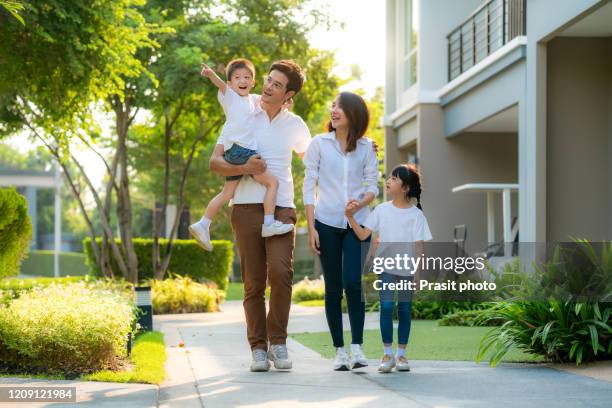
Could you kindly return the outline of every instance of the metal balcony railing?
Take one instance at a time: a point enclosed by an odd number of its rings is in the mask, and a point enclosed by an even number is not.
[[[447,35],[448,51],[448,81],[452,80],[516,37],[526,35],[526,0],[490,0],[481,6],[459,26]]]

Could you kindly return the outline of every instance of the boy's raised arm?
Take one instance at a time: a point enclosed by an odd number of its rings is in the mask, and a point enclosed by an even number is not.
[[[210,68],[207,64],[203,63],[202,64],[201,76],[205,77],[210,79],[213,84],[218,87],[222,94],[226,95],[225,94],[227,83],[218,76],[214,70]]]

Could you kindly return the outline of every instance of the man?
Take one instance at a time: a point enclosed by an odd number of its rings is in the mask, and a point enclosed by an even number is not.
[[[232,227],[240,255],[241,273],[244,286],[244,307],[246,319],[248,340],[252,351],[251,371],[268,371],[270,367],[269,359],[273,362],[276,369],[292,369],[292,364],[286,348],[287,326],[291,301],[293,270],[293,255],[295,240],[295,229],[286,234],[263,238],[260,231],[264,216],[263,203],[265,188],[250,177],[242,177],[234,195],[231,219]],[[261,109],[254,114],[252,125],[257,142],[259,155],[251,157],[245,165],[231,165],[223,159],[223,140],[219,139],[210,160],[210,170],[224,176],[262,174],[266,169],[279,179],[275,218],[283,223],[296,223],[296,213],[293,201],[294,191],[291,169],[292,150],[303,156],[310,142],[310,133],[304,121],[298,116],[283,108],[284,104],[297,94],[303,86],[304,76],[301,67],[291,60],[281,60],[272,64],[265,80],[261,97]],[[269,311],[266,317],[265,292],[267,279],[271,286]]]

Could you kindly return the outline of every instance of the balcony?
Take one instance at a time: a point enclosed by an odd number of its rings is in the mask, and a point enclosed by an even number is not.
[[[490,0],[481,6],[461,24],[447,35],[448,51],[448,80],[451,81],[466,71],[516,37],[526,35],[526,0]]]

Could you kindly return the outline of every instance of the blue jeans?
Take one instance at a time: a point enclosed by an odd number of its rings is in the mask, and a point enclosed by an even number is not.
[[[344,347],[341,302],[344,292],[346,297],[353,344],[362,344],[365,316],[365,304],[362,291],[362,282],[363,256],[367,251],[362,252],[362,243],[350,227],[345,229],[327,225],[315,220],[315,227],[319,234],[320,252],[320,259],[323,271],[325,286],[325,312],[334,347]]]
[[[392,290],[382,290],[379,292],[380,298],[380,327],[383,343],[388,344],[393,344],[393,315],[395,303],[395,295],[396,291]],[[398,344],[404,345],[408,343],[411,325],[412,291],[407,290],[397,291],[398,303]],[[383,272],[380,277],[383,283],[397,282],[401,280],[407,280],[407,277],[395,275]]]
[[[259,154],[254,150],[249,149],[236,144],[233,144],[229,149],[224,152],[224,159],[229,163],[235,165],[241,165],[246,163],[250,157]],[[243,175],[236,175],[234,176],[226,176],[226,180],[239,180]]]

